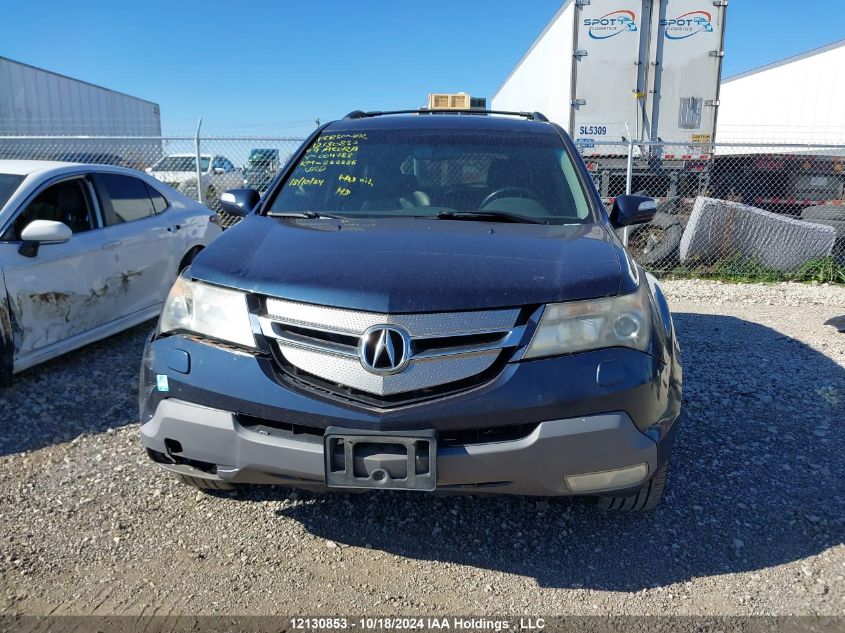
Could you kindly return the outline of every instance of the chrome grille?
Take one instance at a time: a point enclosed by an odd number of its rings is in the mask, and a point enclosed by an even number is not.
[[[409,314],[400,314],[394,315],[335,308],[276,299],[267,299],[266,308],[268,317],[281,323],[356,335],[360,336],[366,329],[379,324],[402,326],[415,338],[440,337],[508,330],[513,327],[519,314],[519,309],[506,309],[485,311]]]
[[[481,374],[492,367],[505,349],[519,346],[525,332],[525,326],[517,325],[520,309],[414,314],[385,314],[327,307],[276,299],[266,299],[264,314],[258,318],[263,335],[274,341],[285,361],[298,370],[326,381],[369,394],[386,397],[455,383]],[[403,370],[392,374],[379,374],[365,368],[361,360],[361,339],[369,329],[381,325],[402,328],[407,332],[410,343],[410,362]]]

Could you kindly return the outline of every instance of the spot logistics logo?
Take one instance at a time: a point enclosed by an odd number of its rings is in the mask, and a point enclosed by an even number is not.
[[[693,11],[680,16],[674,19],[663,19],[660,23],[665,29],[665,35],[667,39],[676,40],[685,39],[702,32],[714,32],[714,29],[711,22],[712,18],[711,14],[704,11]]]
[[[636,16],[633,11],[625,10],[618,10],[609,13],[599,18],[584,18],[584,25],[589,27],[589,37],[593,39],[607,39],[625,32],[637,32],[636,20]]]

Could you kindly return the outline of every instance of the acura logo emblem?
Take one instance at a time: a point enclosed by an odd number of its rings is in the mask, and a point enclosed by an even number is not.
[[[386,325],[378,325],[368,329],[361,337],[359,347],[360,362],[367,371],[377,374],[386,375],[398,373],[406,368],[410,360],[410,338],[407,332],[399,328]]]

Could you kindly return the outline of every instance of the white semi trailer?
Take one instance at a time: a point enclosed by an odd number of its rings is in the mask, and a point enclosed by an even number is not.
[[[578,144],[604,197],[609,197],[624,192],[627,161],[625,146],[630,140],[657,144],[636,146],[632,186],[635,191],[645,182],[651,195],[674,195],[686,188],[698,187],[710,154],[708,144],[714,142],[719,102],[719,89],[724,46],[726,0],[567,0],[492,98],[493,110],[539,111],[565,128]]]
[[[737,144],[719,147],[715,160],[718,168],[714,183],[716,192],[731,191],[738,200],[772,211],[795,214],[807,207],[817,205],[845,205],[845,39],[723,80],[718,134],[720,143]],[[845,219],[845,210],[836,217]]]
[[[130,140],[106,140],[101,137],[159,137],[161,133],[160,110],[158,104],[0,56],[0,158],[40,158],[70,160],[74,162],[108,162],[143,168],[161,156],[161,141],[153,138],[138,138]],[[90,138],[61,139],[51,138],[61,136],[85,136]]]

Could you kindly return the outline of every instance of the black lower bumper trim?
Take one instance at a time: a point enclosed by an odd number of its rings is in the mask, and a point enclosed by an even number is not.
[[[406,432],[382,434],[331,427],[326,430],[324,441],[325,478],[328,488],[410,490],[433,491],[437,484],[437,437],[435,431]]]

